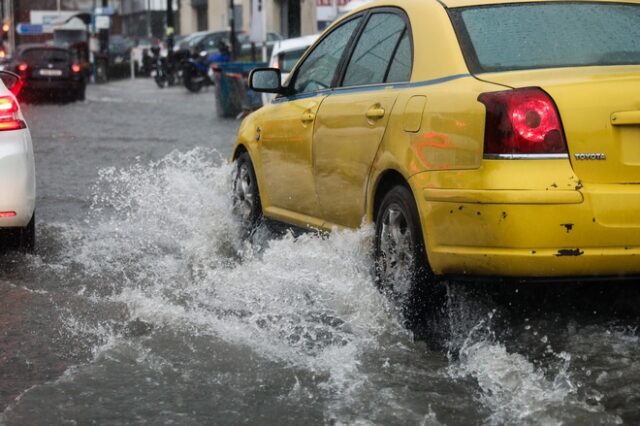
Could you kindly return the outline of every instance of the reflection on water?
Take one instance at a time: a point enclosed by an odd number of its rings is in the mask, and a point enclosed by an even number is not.
[[[42,377],[3,412],[0,421],[10,425],[62,423],[239,424],[327,424],[614,424],[639,421],[640,368],[637,330],[596,319],[585,322],[577,311],[548,314],[542,309],[509,309],[513,296],[505,301],[464,286],[448,284],[448,312],[452,328],[446,352],[435,351],[404,327],[397,309],[376,290],[371,275],[371,227],[322,235],[276,234],[263,226],[250,241],[242,241],[231,215],[229,195],[231,169],[214,153],[199,149],[167,156],[159,162],[101,171],[86,218],[77,222],[42,224],[39,254],[26,260],[12,253],[2,256],[0,278],[14,283],[7,292],[23,291],[31,303],[22,308],[30,331],[11,324],[22,333],[31,332],[54,344],[43,357],[27,350],[12,362],[22,365],[35,359],[64,367]],[[50,321],[36,321],[29,311],[41,308]],[[12,346],[1,352],[16,354],[20,351]]]

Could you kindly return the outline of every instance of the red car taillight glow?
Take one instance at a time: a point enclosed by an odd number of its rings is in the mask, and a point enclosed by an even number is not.
[[[25,122],[18,117],[18,112],[19,110],[17,102],[12,97],[4,96],[0,98],[0,131],[16,130],[25,128],[26,126]]]
[[[81,69],[80,65],[77,64],[73,64],[71,67],[72,72],[74,73],[78,73],[82,70]]]
[[[505,154],[567,154],[567,148],[559,115],[555,104],[549,95],[540,88],[525,88],[495,92],[483,93],[477,99],[486,106],[486,117],[484,147],[485,156]]]
[[[19,72],[23,73],[27,71],[28,67],[28,64],[24,63],[20,63],[17,68]]]

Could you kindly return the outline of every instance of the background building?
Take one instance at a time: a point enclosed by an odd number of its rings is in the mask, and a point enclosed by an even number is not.
[[[81,13],[90,13],[94,6],[102,6],[104,0],[0,0],[3,21],[9,22],[16,45],[28,43],[37,43],[49,40],[53,37],[52,33],[53,23],[58,24],[72,16]],[[120,33],[122,28],[120,11],[124,0],[108,0],[108,4],[116,13],[110,17],[110,27],[112,33]],[[35,34],[23,35],[15,32],[16,26],[21,23],[40,24],[44,26],[43,34]]]
[[[165,35],[166,22],[167,0],[121,0],[122,6],[123,33],[132,37],[152,37],[160,39],[164,39]],[[172,0],[172,8],[174,12],[174,22],[179,25],[178,19],[178,10],[180,0]]]
[[[230,11],[230,1],[233,1],[234,8],[235,28],[239,31],[250,31],[252,2],[261,0],[180,0],[180,27],[183,34],[199,31],[209,30],[213,31],[229,29]],[[316,0],[263,0],[266,14],[266,30],[279,33],[286,38],[317,33]]]

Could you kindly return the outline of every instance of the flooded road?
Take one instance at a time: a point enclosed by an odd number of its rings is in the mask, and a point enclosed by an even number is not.
[[[86,102],[66,105],[27,105],[23,108],[32,129],[38,172],[38,249],[33,257],[8,252],[0,257],[0,425],[90,424],[267,425],[296,424],[465,425],[502,424],[640,424],[640,348],[637,313],[638,283],[577,286],[502,287],[493,283],[449,284],[447,310],[452,329],[442,351],[421,335],[421,329],[407,330],[397,308],[374,288],[370,265],[371,228],[328,235],[278,233],[261,228],[252,242],[243,241],[230,212],[230,166],[225,163],[239,122],[215,118],[212,92],[189,96],[182,88],[159,91],[151,81],[139,80],[89,88]]]

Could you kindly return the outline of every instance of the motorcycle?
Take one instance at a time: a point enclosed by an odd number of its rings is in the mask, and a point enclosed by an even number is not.
[[[168,85],[171,86],[175,84],[175,75],[172,71],[168,63],[167,58],[162,56],[160,53],[160,46],[155,46],[151,48],[153,56],[151,75],[159,88],[163,88]]]
[[[207,52],[201,52],[198,58],[191,58],[183,62],[182,69],[183,83],[186,89],[191,92],[196,93],[206,86],[210,86],[214,84],[213,75],[207,56]]]
[[[183,63],[182,74],[184,86],[191,92],[196,93],[200,91],[205,86],[214,85],[213,70],[210,64],[226,62],[230,62],[231,56],[229,48],[222,39],[218,44],[218,51],[210,55],[207,51],[203,51],[198,54],[194,54],[194,56]]]

